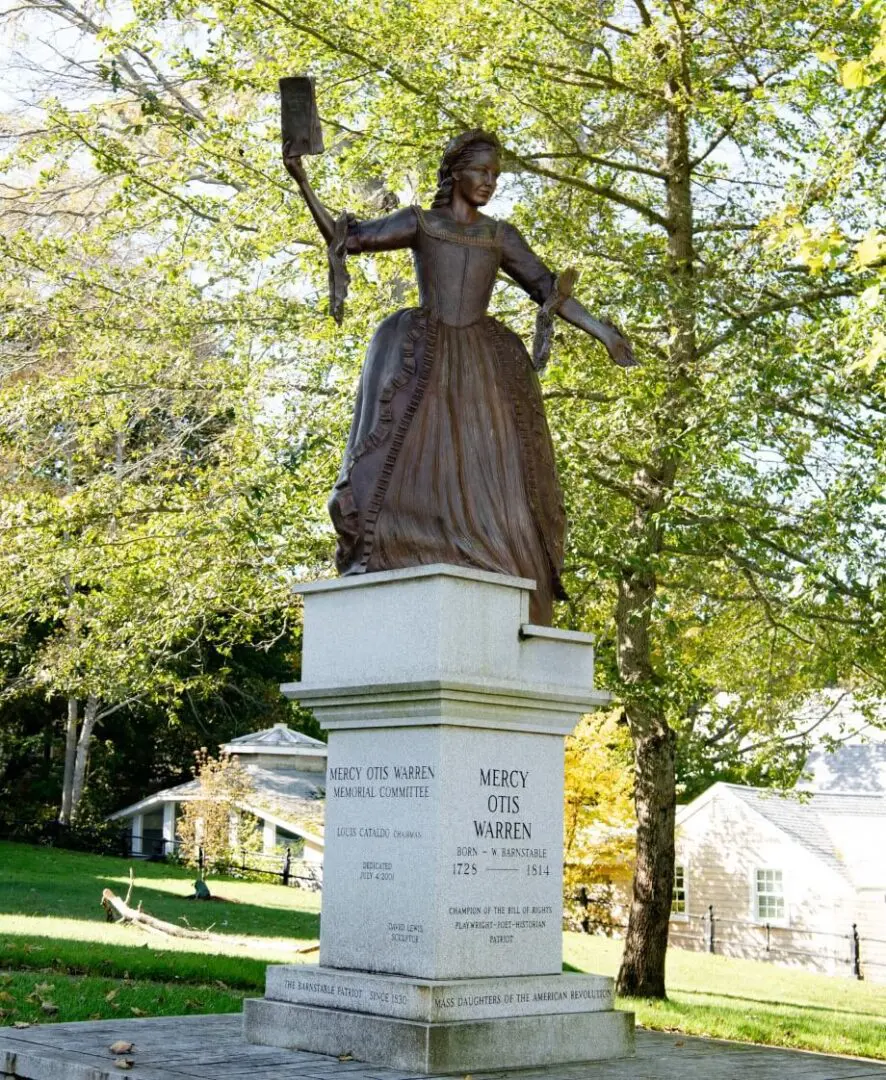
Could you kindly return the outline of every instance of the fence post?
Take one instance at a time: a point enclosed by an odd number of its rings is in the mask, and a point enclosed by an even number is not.
[[[851,959],[853,975],[859,980],[863,979],[861,968],[860,951],[860,940],[857,928],[857,924],[852,923],[852,933],[850,939]]]
[[[287,846],[284,858],[282,877],[282,884],[285,886],[289,885],[291,868],[291,848]]]
[[[766,931],[766,951],[769,952],[771,943],[771,926],[767,923],[765,927]]]
[[[711,954],[715,953],[715,938],[714,915],[714,907],[711,903],[708,910],[709,914],[709,925],[708,946],[708,950]]]
[[[204,871],[204,850],[202,844],[198,848],[198,867],[202,878]]]

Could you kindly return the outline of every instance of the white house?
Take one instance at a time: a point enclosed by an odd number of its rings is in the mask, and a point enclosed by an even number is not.
[[[262,822],[263,852],[272,854],[279,844],[293,847],[293,854],[309,862],[322,863],[324,842],[323,833],[327,748],[325,744],[280,723],[271,728],[239,737],[224,745],[222,749],[237,756],[252,780],[253,794],[238,809],[257,817]],[[129,823],[132,854],[147,857],[171,851],[176,841],[176,821],[181,804],[197,797],[199,783],[195,780],[157,792],[112,814],[108,820]]]
[[[886,981],[886,743],[843,745],[835,753],[815,752],[806,764],[807,779],[787,796],[765,789],[718,782],[691,803],[677,810],[677,852],[670,934],[672,945],[795,965],[834,974],[858,975],[873,981]]]

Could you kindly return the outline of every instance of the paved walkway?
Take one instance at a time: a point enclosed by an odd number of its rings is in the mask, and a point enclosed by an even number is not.
[[[125,1075],[139,1080],[410,1080],[414,1074],[313,1054],[247,1045],[241,1038],[241,1018],[236,1015],[105,1021],[35,1026],[25,1029],[0,1028],[0,1078],[27,1080],[118,1080]],[[638,1080],[851,1080],[864,1077],[886,1079],[886,1066],[857,1060],[639,1031],[636,1057],[622,1061],[501,1073],[475,1073],[472,1080]],[[134,1043],[134,1067],[124,1072],[117,1068],[108,1047],[120,1039]]]

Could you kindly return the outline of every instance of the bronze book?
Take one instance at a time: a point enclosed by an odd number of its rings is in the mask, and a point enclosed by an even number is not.
[[[281,131],[283,143],[291,142],[291,153],[299,155],[312,155],[322,153],[324,148],[320,120],[316,106],[314,80],[307,76],[284,77],[279,80],[281,100]]]

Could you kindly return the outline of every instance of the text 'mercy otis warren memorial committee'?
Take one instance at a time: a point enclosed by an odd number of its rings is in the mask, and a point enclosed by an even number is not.
[[[421,1073],[526,1067],[625,1056],[633,1051],[633,1017],[614,1010],[611,978],[562,973],[563,740],[583,713],[608,699],[593,689],[593,648],[589,635],[551,629],[553,602],[560,596],[565,516],[537,374],[546,362],[556,315],[598,339],[622,367],[634,364],[630,345],[614,326],[594,319],[571,294],[573,274],[557,277],[540,261],[514,227],[480,212],[496,189],[501,151],[495,135],[471,130],[451,140],[442,157],[434,201],[367,222],[328,212],[309,185],[301,156],[323,150],[310,79],[282,79],[284,160],[329,248],[331,314],[341,320],[347,283],[345,255],[411,248],[421,305],[385,317],[368,346],[342,466],[328,505],[336,531],[339,578],[305,584],[302,680],[283,691],[312,709],[329,734],[323,897],[319,965],[270,967],[264,999],[246,1001],[245,1028],[249,1041],[344,1056]],[[532,357],[516,335],[486,312],[499,270],[510,276],[540,306]]]

